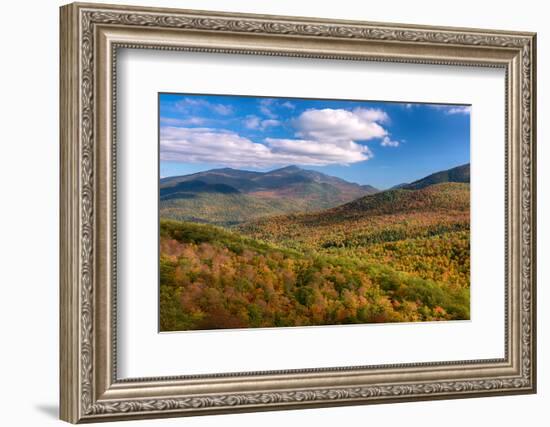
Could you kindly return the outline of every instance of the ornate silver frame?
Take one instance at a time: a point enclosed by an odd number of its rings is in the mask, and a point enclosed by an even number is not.
[[[60,133],[61,137],[60,352],[61,418],[71,423],[205,414],[484,396],[536,392],[535,289],[536,247],[535,118],[535,33],[525,33],[346,21],[88,4],[73,4],[61,7],[61,32]],[[283,371],[168,378],[116,379],[116,277],[115,152],[116,52],[119,47],[325,58],[501,67],[506,71],[506,187],[506,337],[504,359]]]

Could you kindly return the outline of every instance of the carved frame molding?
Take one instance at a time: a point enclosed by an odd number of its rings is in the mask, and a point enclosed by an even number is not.
[[[535,34],[312,19],[84,4],[71,4],[61,8],[61,312],[61,419],[74,422],[200,414],[474,396],[507,393],[533,393],[536,387],[535,294]],[[116,52],[118,48],[140,48],[364,60],[502,67],[507,71],[507,225],[507,302],[506,357],[501,360],[450,362],[372,367],[361,367],[215,375],[189,378],[147,378],[128,381],[116,379],[116,286],[101,279],[111,277],[116,283],[116,203],[116,188],[113,177],[116,170],[115,134],[116,126]],[[275,379],[268,386],[259,384],[271,375]],[[299,386],[283,386],[288,379]],[[192,389],[201,383],[208,388]]]

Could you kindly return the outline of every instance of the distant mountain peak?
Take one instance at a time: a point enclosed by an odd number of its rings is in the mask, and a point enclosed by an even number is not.
[[[224,172],[235,171],[236,169],[229,167],[225,167],[223,168],[212,169],[208,171],[206,172]]]
[[[266,172],[250,171],[227,168],[220,168],[161,180],[160,190],[162,215],[178,219],[200,218],[204,221],[222,224],[234,224],[246,221],[256,217],[302,211],[312,211],[334,207],[377,191],[374,187],[364,186],[316,171],[302,168],[295,165],[290,165]]]
[[[295,165],[290,165],[280,168],[276,169],[271,171],[271,173],[280,172],[297,172],[305,170]]]

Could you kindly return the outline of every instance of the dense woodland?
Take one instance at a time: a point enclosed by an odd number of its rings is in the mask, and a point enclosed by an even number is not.
[[[250,217],[247,221],[220,225],[215,216],[210,221],[207,215],[193,221],[181,221],[163,218],[160,225],[160,277],[161,331],[208,329],[449,320],[469,319],[469,286],[470,264],[469,216],[470,198],[469,184],[460,182],[431,183],[420,189],[395,189],[364,196],[332,208],[302,213],[279,214],[275,213]]]

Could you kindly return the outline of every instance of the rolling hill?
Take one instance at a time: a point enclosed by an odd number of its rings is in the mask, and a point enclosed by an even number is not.
[[[432,185],[419,190],[394,189],[363,197],[331,209],[309,213],[301,213],[267,217],[240,225],[239,230],[249,236],[289,247],[308,247],[314,249],[333,247],[353,247],[367,244],[401,240],[409,238],[427,237],[448,232],[469,230],[470,200],[469,184],[461,183],[443,183]]]
[[[424,188],[430,185],[447,182],[468,183],[470,182],[470,164],[464,164],[447,170],[434,173],[423,178],[408,184],[401,184],[393,188],[399,188],[412,190],[416,190]]]
[[[265,216],[296,212],[307,212],[337,206],[368,194],[375,194],[378,190],[372,186],[353,183],[315,171],[305,170],[295,166],[289,166],[264,173],[227,168],[211,170],[183,176],[165,178],[160,180],[160,212],[162,217],[188,221],[202,222],[230,226]]]
[[[245,237],[294,250],[315,254],[320,253],[358,261],[365,260],[422,278],[462,289],[468,289],[470,278],[470,197],[469,184],[446,182],[429,186],[419,190],[390,190],[361,198],[340,206],[323,211],[267,217],[241,225],[237,228]]]

